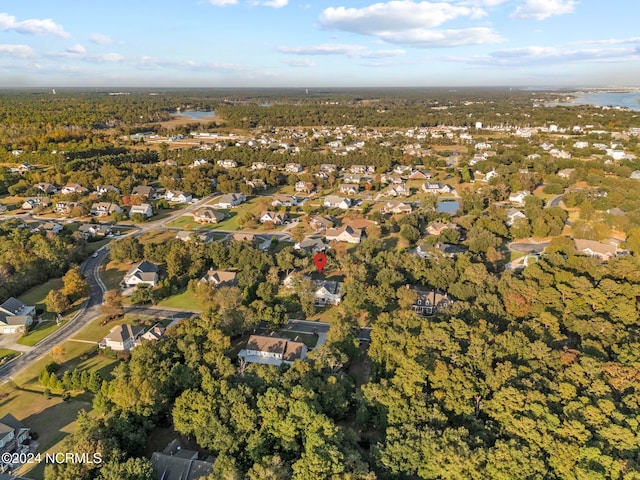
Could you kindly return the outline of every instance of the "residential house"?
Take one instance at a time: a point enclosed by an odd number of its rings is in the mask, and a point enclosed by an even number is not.
[[[562,169],[557,172],[557,175],[562,178],[569,179],[571,176],[576,170],[575,168],[564,168],[566,169]]]
[[[530,193],[526,191],[518,191],[520,192],[512,193],[509,197],[509,201],[514,203],[523,204],[524,204],[525,198],[530,195]]]
[[[365,177],[361,175],[357,174],[347,173],[342,178],[342,183],[345,184],[358,184],[365,179]]]
[[[431,179],[433,175],[432,172],[430,172],[422,170],[414,170],[408,177],[409,180],[427,180]]]
[[[167,201],[179,203],[183,204],[191,202],[193,198],[191,193],[177,190],[166,190],[165,194],[165,198]]]
[[[222,195],[214,206],[216,208],[225,209],[229,209],[239,205],[247,200],[246,199],[245,195],[240,193],[232,193],[228,194]]]
[[[225,159],[223,160],[219,160],[215,163],[219,166],[226,169],[232,168],[236,168],[239,164],[234,160],[229,159]]]
[[[148,261],[144,260],[133,266],[125,276],[122,283],[125,287],[133,287],[139,284],[145,284],[155,288],[159,278],[158,271],[158,266]]]
[[[146,332],[142,334],[139,338],[142,342],[147,341],[156,341],[164,336],[166,330],[160,323],[156,323],[153,327]]]
[[[345,225],[339,228],[327,229],[325,232],[325,238],[328,242],[332,241],[345,242],[355,244],[360,243],[362,239],[363,234],[362,229],[358,228],[353,228],[347,225]]]
[[[61,201],[56,203],[55,212],[60,214],[69,215],[75,207],[81,207],[84,205],[80,202],[71,202]]]
[[[151,459],[154,474],[153,478],[164,480],[195,480],[203,478],[213,474],[213,466],[215,461],[215,457],[202,455],[197,452],[183,447],[178,440],[174,440],[161,452],[153,452]]]
[[[268,164],[264,162],[253,162],[251,166],[251,170],[255,170],[266,169],[268,168]]]
[[[324,207],[331,208],[349,209],[351,207],[352,203],[350,199],[345,197],[341,197],[334,195],[330,195],[325,197],[323,204]]]
[[[301,192],[310,193],[314,190],[315,186],[312,182],[309,182],[299,181],[295,183],[294,188],[296,192]]]
[[[604,262],[608,261],[618,254],[618,245],[615,243],[603,243],[598,241],[582,239],[573,239],[577,250],[586,255],[597,258]]]
[[[35,306],[27,306],[19,300],[13,297],[11,297],[0,305],[0,333],[6,334],[15,333],[24,333],[33,323],[33,316],[35,312]]]
[[[380,182],[386,184],[392,184],[397,185],[402,184],[404,183],[404,179],[400,176],[398,175],[384,174],[380,176]]]
[[[337,170],[337,166],[334,164],[321,164],[320,167],[320,171],[326,173],[331,173],[336,171]]]
[[[322,216],[316,215],[310,219],[309,224],[312,229],[316,231],[335,227],[335,221],[332,217],[326,216]]]
[[[112,185],[100,185],[96,187],[96,192],[98,195],[102,195],[107,193],[111,193],[120,194],[120,190],[116,187]]]
[[[631,173],[630,178],[633,179],[640,180],[640,170],[636,170]]]
[[[272,207],[279,207],[283,206],[286,207],[297,206],[297,200],[296,196],[280,194],[275,194],[271,203]]]
[[[204,243],[212,243],[215,239],[215,232],[207,232],[199,233],[192,231],[181,230],[176,234],[176,238],[185,242],[192,241],[190,240],[194,239],[199,242]]]
[[[396,184],[398,185],[393,185],[389,187],[386,191],[384,195],[394,197],[405,196],[409,196],[410,194],[410,190],[406,185],[402,184]]]
[[[513,226],[518,219],[526,219],[526,216],[522,211],[515,208],[511,208],[506,211],[506,224],[509,226]]]
[[[138,196],[143,197],[150,200],[155,199],[156,195],[156,191],[154,187],[145,185],[141,185],[133,188],[132,193],[133,196]]]
[[[297,360],[301,360],[305,358],[308,350],[306,346],[303,342],[274,336],[254,335],[250,335],[246,348],[239,352],[238,357],[249,363],[256,363],[279,366],[283,363],[290,364]]]
[[[412,207],[410,204],[399,201],[388,201],[382,209],[382,212],[386,214],[390,213],[393,214],[408,214],[412,212]]]
[[[484,182],[489,182],[491,179],[499,176],[497,172],[495,170],[491,170],[485,174],[482,180]]]
[[[89,213],[93,216],[97,216],[101,217],[108,216],[114,213],[122,213],[122,208],[115,203],[107,202],[97,202],[92,205]]]
[[[214,224],[218,223],[222,221],[226,218],[225,214],[214,209],[212,207],[204,206],[193,212],[193,216],[195,221],[199,223],[207,223]]]
[[[360,186],[357,184],[341,184],[339,187],[339,192],[342,194],[353,195],[357,194],[360,190]]]
[[[343,295],[341,291],[342,282],[325,280],[323,281],[316,282],[315,299],[315,306],[337,305],[341,302]]]
[[[130,207],[129,214],[130,219],[134,214],[141,214],[148,218],[153,217],[153,210],[150,204],[144,203],[138,205],[134,205]]]
[[[263,179],[255,178],[257,179],[245,179],[245,183],[251,187],[253,189],[261,189],[266,190],[267,186],[267,185]]]
[[[375,166],[369,165],[368,166],[364,165],[353,165],[349,168],[349,172],[355,174],[371,174],[375,173]]]
[[[294,174],[299,173],[303,171],[303,167],[300,164],[296,163],[289,163],[285,165],[285,172]]]
[[[45,197],[29,197],[22,203],[21,208],[24,210],[31,210],[37,208],[35,207],[40,207],[44,208],[50,206],[52,202],[49,198]]]
[[[50,222],[44,222],[40,224],[31,230],[33,232],[42,232],[48,234],[54,235],[58,235],[64,228],[60,223],[54,222],[48,221]]]
[[[144,332],[144,328],[140,326],[124,324],[112,327],[109,333],[97,344],[101,348],[109,348],[115,351],[131,351],[136,345],[136,341]]]
[[[60,191],[60,193],[64,195],[76,193],[85,194],[83,193],[88,193],[88,189],[76,183],[67,183]]]
[[[57,193],[58,190],[56,186],[53,184],[45,182],[40,182],[33,185],[33,187],[39,190],[48,195]]]
[[[237,284],[237,273],[229,271],[221,270],[209,269],[206,273],[204,277],[201,278],[200,282],[206,282],[213,285],[217,287],[226,287],[233,286]]]
[[[441,182],[425,182],[422,186],[423,191],[430,194],[447,194],[453,192],[453,188],[450,186]]]
[[[449,307],[453,302],[447,295],[434,290],[429,291],[425,291],[414,288],[413,289],[417,294],[417,298],[412,308],[418,315],[425,316],[433,315]],[[408,286],[405,288],[413,288]]]
[[[191,167],[188,168],[194,168],[198,167],[202,165],[205,165],[209,163],[207,159],[201,158],[194,160],[193,164],[189,166]]]
[[[104,237],[112,233],[111,227],[106,225],[97,224],[93,224],[87,223],[88,224],[83,224],[78,227],[78,231],[82,234],[85,239],[89,238],[93,238],[97,236]]]
[[[276,225],[281,225],[285,223],[288,219],[288,215],[286,213],[278,212],[266,211],[261,215],[260,220],[259,218],[260,223],[264,223],[271,222]]]
[[[406,175],[410,173],[412,169],[412,167],[407,165],[398,165],[394,167],[393,172],[399,175]]]
[[[431,235],[437,236],[441,235],[443,231],[449,229],[458,230],[459,228],[457,224],[449,222],[448,223],[440,222],[433,222],[426,228],[426,232]]]
[[[321,252],[327,249],[328,245],[323,242],[321,237],[313,236],[309,236],[304,238],[301,242],[295,244],[293,249],[299,250],[303,250],[310,253],[316,253]]]
[[[253,234],[249,233],[235,233],[230,236],[232,241],[247,242],[254,244],[256,244],[260,239],[261,238]]]
[[[14,463],[10,461],[15,457],[19,457],[19,455],[10,455],[25,453],[29,451],[30,428],[25,425],[11,414],[7,414],[0,419],[0,472],[10,471],[19,466],[21,462]],[[6,478],[19,478],[10,476]]]

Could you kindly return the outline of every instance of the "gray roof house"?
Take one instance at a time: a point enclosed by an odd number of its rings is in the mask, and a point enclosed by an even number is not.
[[[0,333],[17,333],[24,332],[33,322],[33,314],[35,310],[35,306],[27,306],[19,300],[11,296],[10,298],[0,305]]]
[[[146,284],[154,288],[158,281],[158,266],[148,261],[145,260],[132,267],[123,279],[122,284],[126,287],[133,287],[139,284]]]

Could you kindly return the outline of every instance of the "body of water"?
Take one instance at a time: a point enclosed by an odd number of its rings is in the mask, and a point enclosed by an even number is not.
[[[176,116],[187,117],[194,120],[198,120],[215,116],[215,111],[179,111],[174,113]]]
[[[437,202],[436,209],[439,213],[453,214],[459,210],[460,206],[460,202],[456,201],[452,201],[441,201]]]
[[[634,110],[640,110],[640,103],[637,101],[640,100],[640,91],[633,92],[600,92],[578,93],[574,101],[563,105],[590,105],[606,107],[625,107]]]

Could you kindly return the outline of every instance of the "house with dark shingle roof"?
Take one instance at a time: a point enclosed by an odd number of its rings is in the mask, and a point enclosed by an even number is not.
[[[125,287],[133,287],[139,284],[146,284],[154,288],[158,281],[158,266],[148,261],[145,260],[132,267],[125,276],[122,283]]]
[[[30,437],[30,430],[27,426],[10,414],[0,418],[0,471],[5,471],[13,469],[19,465],[9,462],[10,458],[5,458],[5,454],[18,453],[22,451],[22,449],[27,447],[26,444]]]
[[[130,351],[135,347],[136,341],[144,332],[144,328],[140,326],[130,325],[125,324],[115,326],[110,330],[109,334],[102,339],[98,344],[100,348],[110,348],[115,351]]]
[[[33,315],[35,311],[35,306],[27,306],[19,300],[13,297],[11,297],[0,305],[0,333],[18,333],[25,332],[29,326],[33,325]]]

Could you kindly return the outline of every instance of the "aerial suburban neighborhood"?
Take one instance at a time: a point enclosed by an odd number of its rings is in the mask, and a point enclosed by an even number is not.
[[[32,133],[26,119],[0,103],[0,112],[13,120],[14,129],[1,125],[3,174],[0,184],[0,376],[0,449],[12,454],[92,448],[104,458],[103,464],[35,465],[8,455],[0,470],[25,478],[358,478],[624,478],[639,471],[637,433],[639,256],[640,252],[640,130],[634,109],[568,104],[572,93],[547,91],[421,91],[307,94],[265,91],[264,95],[172,92],[155,95],[143,89],[126,95],[97,93],[8,98],[34,118],[47,119],[47,102],[68,102],[70,123],[93,134]],[[596,476],[540,473],[555,470],[585,472],[591,469],[618,473]],[[527,457],[531,475],[509,475]],[[196,121],[177,112],[212,112]],[[83,113],[89,98],[97,106],[86,119]],[[313,122],[305,120],[311,104],[318,112]]]

